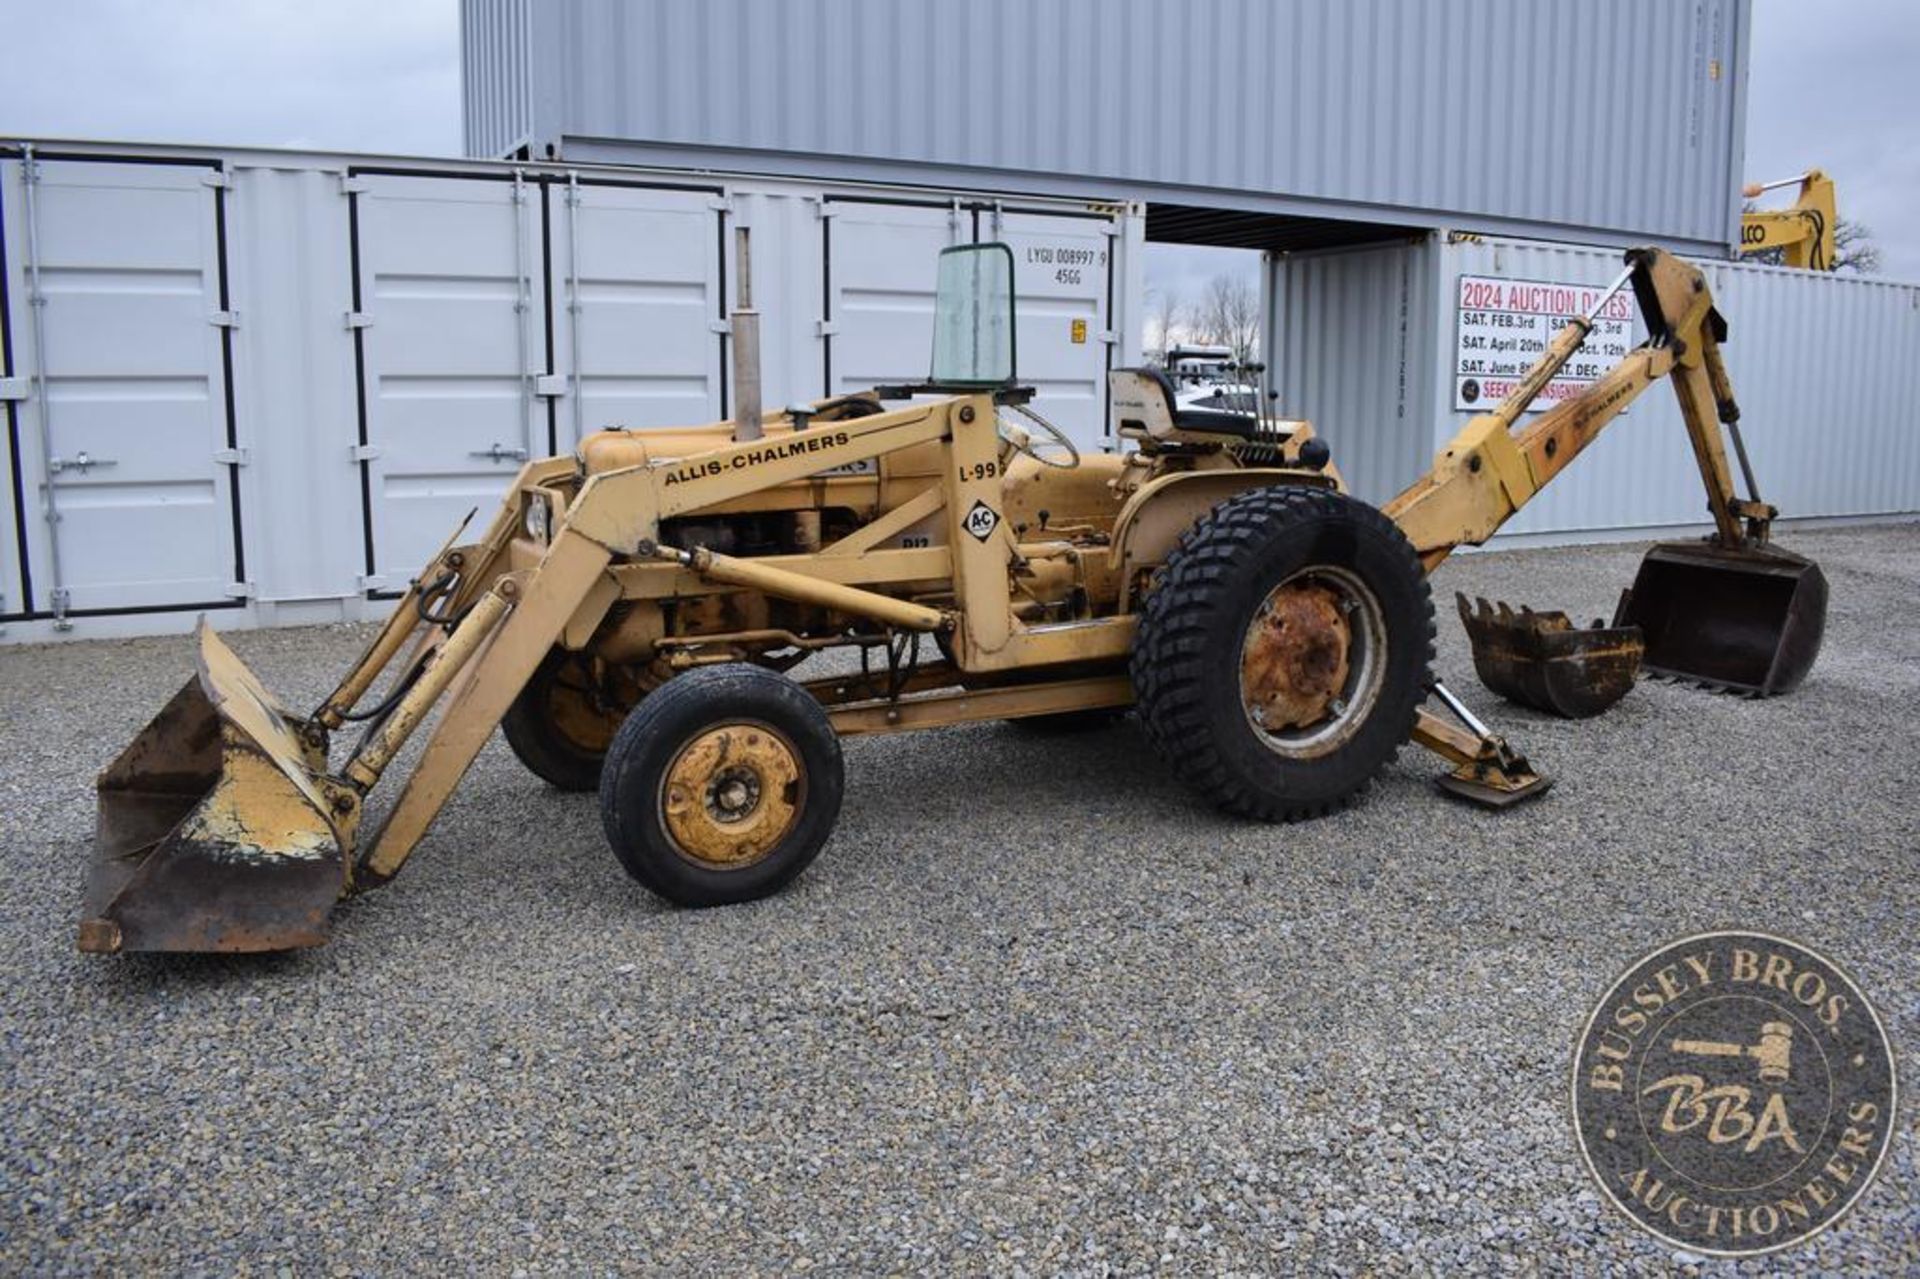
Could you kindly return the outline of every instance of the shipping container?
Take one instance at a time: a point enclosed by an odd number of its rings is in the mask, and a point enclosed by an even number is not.
[[[1582,242],[1655,239],[1700,252],[1725,253],[1738,230],[1750,0],[1426,0],[1189,0],[970,0],[966,3],[883,0],[573,0],[462,0],[463,63],[468,153],[806,174],[1062,195],[1096,195],[1122,188],[1168,227],[1162,238],[1230,242],[1235,211],[1294,221],[1296,231],[1347,242],[1391,227],[1452,228]]]
[[[1137,360],[1142,211],[1121,201],[1006,199],[971,191],[540,165],[26,141],[0,144],[0,397],[8,437],[0,502],[0,625],[9,641],[180,630],[204,613],[222,627],[347,620],[376,615],[470,509],[491,507],[525,458],[569,451],[591,430],[722,420],[733,397],[727,346],[734,229],[752,233],[755,303],[762,316],[762,400],[770,408],[876,384],[922,381],[929,370],[935,255],[947,245],[997,238],[1015,249],[1021,379],[1037,387],[1036,406],[1086,449],[1107,446],[1106,369]]]

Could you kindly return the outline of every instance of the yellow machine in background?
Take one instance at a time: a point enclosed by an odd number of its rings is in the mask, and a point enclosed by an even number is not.
[[[1744,212],[1739,252],[1743,256],[1780,249],[1785,266],[1822,271],[1835,270],[1837,263],[1836,237],[1838,221],[1834,183],[1822,170],[1814,169],[1796,177],[1747,185],[1742,195],[1750,201],[1779,188],[1796,186],[1800,189],[1795,203],[1787,209]]]
[[[1769,545],[1774,510],[1756,495],[1719,344],[1726,334],[1700,271],[1656,249],[1636,250],[1590,313],[1573,318],[1506,400],[1464,426],[1421,479],[1382,509],[1351,498],[1308,423],[1181,406],[1157,370],[1114,370],[1109,399],[1126,452],[1083,457],[1034,411],[1015,371],[1012,251],[992,243],[942,253],[930,380],[759,413],[754,326],[734,330],[743,412],[732,423],[592,435],[575,455],[527,463],[477,538],[456,529],[331,696],[304,715],[282,707],[203,623],[198,672],[99,778],[99,828],[79,939],[83,950],[269,950],[320,944],[334,903],[395,876],[497,726],[525,765],[561,789],[597,791],[609,845],[629,875],[675,903],[705,906],[768,895],[801,873],[828,838],[841,806],[841,737],[986,720],[1109,714],[1132,705],[1169,771],[1223,810],[1265,821],[1319,816],[1351,801],[1409,739],[1442,756],[1449,790],[1494,806],[1542,791],[1546,782],[1436,681],[1429,574],[1459,546],[1484,543],[1656,380],[1671,378],[1705,487],[1713,535],[1649,552],[1623,612],[1646,633],[1648,667],[1762,695],[1795,687],[1817,655],[1827,591],[1817,566]],[[1523,412],[1585,339],[1606,300],[1631,284],[1650,337],[1587,390],[1516,429]],[[432,724],[423,751],[380,826],[362,830],[367,798],[417,731]],[[785,671],[823,651],[842,654],[838,672],[801,682]],[[1724,441],[1731,435],[1749,496],[1736,493]],[[336,752],[334,737],[357,724],[359,742]]]

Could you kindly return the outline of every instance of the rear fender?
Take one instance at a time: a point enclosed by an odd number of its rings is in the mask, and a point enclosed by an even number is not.
[[[1237,468],[1176,473],[1162,476],[1143,484],[1126,502],[1115,521],[1109,563],[1119,574],[1121,584],[1120,609],[1124,613],[1134,605],[1131,596],[1136,570],[1163,564],[1185,532],[1217,505],[1245,491],[1281,484],[1338,487],[1335,478],[1321,472],[1273,468]]]

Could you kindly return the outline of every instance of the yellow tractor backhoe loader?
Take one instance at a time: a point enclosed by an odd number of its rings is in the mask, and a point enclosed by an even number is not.
[[[1751,200],[1782,187],[1798,186],[1796,202],[1786,209],[1754,210],[1743,213],[1739,253],[1745,256],[1779,249],[1784,266],[1828,272],[1837,268],[1837,244],[1838,218],[1834,182],[1822,171],[1815,168],[1793,178],[1750,184],[1743,189],[1743,197]]]
[[[1540,790],[1545,782],[1435,681],[1428,574],[1458,546],[1484,542],[1650,384],[1672,377],[1704,481],[1716,532],[1705,543],[1657,549],[1629,598],[1655,666],[1764,693],[1796,684],[1816,655],[1826,587],[1816,567],[1767,545],[1773,509],[1734,493],[1719,425],[1736,415],[1718,344],[1725,334],[1699,271],[1656,250],[1636,250],[1612,292],[1632,283],[1651,336],[1588,391],[1515,429],[1526,406],[1581,343],[1594,316],[1574,317],[1507,401],[1466,425],[1420,481],[1380,510],[1349,497],[1308,423],[1179,407],[1156,371],[1115,371],[1109,394],[1126,453],[1083,457],[1035,412],[1015,376],[1011,251],[974,244],[941,255],[931,379],[688,429],[596,432],[573,455],[528,463],[478,536],[456,535],[431,559],[335,693],[306,715],[282,707],[203,623],[197,673],[100,777],[98,841],[78,939],[84,951],[255,951],[320,944],[334,903],[396,875],[497,725],[527,767],[561,789],[598,791],[608,843],[631,876],[674,903],[707,906],[770,894],[803,870],[828,837],[841,804],[840,736],[1134,707],[1170,769],[1220,808],[1261,820],[1313,817],[1349,802],[1410,737],[1447,760],[1454,790],[1495,805]],[[411,736],[432,725],[418,760],[380,825],[362,830],[363,804]],[[837,674],[801,682],[784,673],[805,656],[842,651]]]

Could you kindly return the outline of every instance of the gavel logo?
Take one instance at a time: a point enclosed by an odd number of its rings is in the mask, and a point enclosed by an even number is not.
[[[1670,1046],[1674,1052],[1695,1056],[1753,1058],[1758,1064],[1757,1075],[1762,1082],[1772,1084],[1786,1083],[1790,1079],[1793,1030],[1791,1022],[1775,1022],[1764,1023],[1760,1028],[1758,1042],[1750,1045],[1705,1040],[1675,1039]]]
[[[1828,1227],[1857,1201],[1899,1132],[1897,1082],[1885,1029],[1858,985],[1831,961],[1793,940],[1747,931],[1726,930],[1679,938],[1643,956],[1618,977],[1594,1007],[1574,1051],[1572,1109],[1582,1156],[1605,1198],[1656,1237],[1695,1254],[1743,1256],[1785,1247]]]

